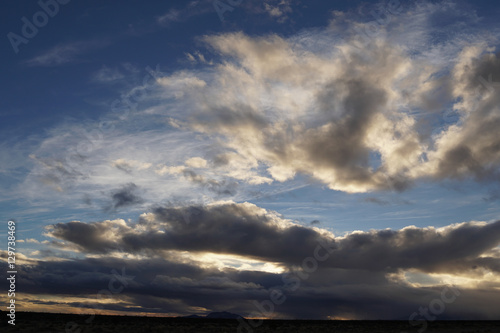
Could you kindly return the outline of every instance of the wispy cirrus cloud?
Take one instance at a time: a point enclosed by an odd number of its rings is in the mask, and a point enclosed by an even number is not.
[[[125,74],[124,74],[117,68],[112,68],[105,66],[104,66],[99,70],[92,74],[92,80],[105,83],[115,82],[124,78],[125,78]]]
[[[190,19],[190,18],[214,12],[213,1],[209,0],[195,0],[193,1],[189,1],[185,6],[180,8],[176,7],[173,7],[168,11],[162,15],[157,18],[157,23],[163,26],[168,26],[173,23],[177,22],[181,22]]]
[[[80,62],[85,61],[81,57],[81,55],[106,46],[110,43],[105,40],[94,40],[92,41],[83,41],[71,42],[57,45],[54,47],[29,60],[25,61],[26,64],[30,66],[37,66],[50,67],[63,65],[71,63]]]

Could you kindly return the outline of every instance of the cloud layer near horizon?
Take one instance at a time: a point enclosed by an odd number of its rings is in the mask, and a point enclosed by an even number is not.
[[[169,250],[195,252],[204,252],[235,255],[288,266],[299,265],[303,259],[316,252],[328,252],[328,260],[321,265],[335,268],[395,271],[399,269],[417,269],[428,272],[440,272],[443,266],[448,271],[459,272],[467,266],[477,266],[476,262],[488,263],[481,255],[500,244],[500,221],[488,224],[483,222],[462,223],[441,228],[427,228],[407,227],[398,231],[386,230],[364,232],[358,231],[342,237],[335,237],[332,233],[320,228],[308,228],[284,219],[274,212],[268,211],[249,203],[223,203],[204,206],[162,207],[154,209],[151,213],[143,214],[137,223],[131,225],[122,220],[116,220],[86,223],[75,221],[49,226],[47,235],[76,246],[75,250],[87,253],[105,254],[114,251],[134,254],[159,255]],[[498,265],[492,265],[485,268],[498,272]],[[322,247],[321,251],[315,249],[319,243]]]
[[[477,222],[461,223],[437,229],[410,227],[399,230],[378,230],[353,232],[344,236],[336,236],[323,229],[298,225],[274,212],[246,203],[225,202],[206,206],[161,207],[141,216],[136,223],[114,220],[86,223],[75,221],[47,226],[47,236],[52,238],[51,246],[54,250],[61,249],[76,254],[79,260],[60,254],[51,258],[48,251],[43,260],[25,258],[20,266],[23,291],[33,296],[47,294],[63,297],[86,297],[85,306],[92,307],[92,294],[97,293],[96,286],[105,285],[112,269],[135,277],[122,293],[118,294],[110,304],[100,304],[104,309],[136,312],[178,314],[228,310],[248,315],[257,310],[253,301],[262,302],[269,299],[271,291],[279,288],[287,297],[287,301],[277,306],[271,317],[326,319],[330,317],[361,319],[402,319],[440,295],[447,285],[454,284],[460,291],[460,296],[446,311],[446,318],[472,318],[493,319],[499,314],[492,305],[498,300],[500,262],[500,221],[492,223]],[[363,299],[363,312],[359,311],[359,296]],[[68,302],[70,308],[78,305]]]

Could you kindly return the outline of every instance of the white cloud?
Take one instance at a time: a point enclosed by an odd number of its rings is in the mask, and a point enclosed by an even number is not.
[[[207,161],[204,159],[200,157],[193,157],[185,161],[186,166],[194,168],[206,168],[207,166]]]
[[[288,19],[288,14],[292,12],[291,2],[293,1],[289,0],[270,0],[272,1],[268,1],[264,2],[264,6],[265,10],[268,14],[269,15],[274,18],[277,18],[279,23],[282,23]]]

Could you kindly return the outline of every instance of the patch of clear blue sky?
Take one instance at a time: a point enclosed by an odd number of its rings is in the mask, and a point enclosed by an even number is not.
[[[235,31],[242,31],[251,35],[277,33],[285,36],[292,35],[306,28],[327,26],[331,10],[354,10],[362,1],[334,1],[310,0],[299,3],[286,23],[278,23],[263,14],[253,14],[246,11],[243,5],[225,14],[226,21],[222,23],[208,0],[208,10],[197,16],[187,10],[182,12],[183,17],[165,26],[159,26],[155,20],[173,8],[183,11],[189,1],[147,1],[129,0],[117,2],[93,2],[73,0],[59,8],[59,13],[50,19],[26,45],[22,43],[16,55],[6,35],[10,32],[21,34],[23,16],[32,21],[32,15],[41,10],[36,1],[4,1],[0,6],[1,57],[0,140],[13,145],[20,142],[37,145],[28,139],[33,136],[43,137],[44,133],[67,118],[79,120],[96,119],[109,112],[111,102],[119,96],[119,90],[94,83],[89,75],[106,66],[129,63],[140,69],[159,65],[163,72],[173,72],[186,66],[181,60],[186,52],[191,52],[199,47],[197,37],[207,34]],[[460,221],[493,219],[499,213],[498,202],[485,200],[494,188],[471,182],[451,182],[436,184],[421,182],[409,190],[401,193],[384,192],[354,195],[329,190],[324,186],[312,185],[266,199],[248,200],[260,206],[278,211],[286,217],[306,224],[314,220],[322,221],[320,225],[340,233],[356,229],[400,228],[412,224],[419,226],[441,226]],[[25,219],[34,225],[26,228],[26,238],[39,236],[41,226],[62,219],[76,217],[79,211],[71,208],[55,211],[47,210],[30,212],[30,202],[0,202],[3,220],[17,212],[25,211]],[[30,66],[28,61],[59,45],[72,45],[79,49],[68,62],[54,66]],[[468,7],[476,10],[482,18],[481,25],[486,26],[498,18],[498,5],[493,1],[476,1]],[[20,181],[29,170],[29,164],[14,175],[0,174],[1,185],[5,189]],[[81,219],[87,221],[102,218],[105,214],[97,212],[95,216]],[[139,215],[135,212],[117,216],[135,219]],[[365,12],[368,21],[373,19]]]

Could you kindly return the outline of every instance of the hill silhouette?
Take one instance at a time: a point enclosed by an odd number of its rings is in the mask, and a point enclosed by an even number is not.
[[[220,312],[213,312],[208,314],[204,316],[197,315],[195,314],[181,317],[181,318],[200,319],[240,319],[238,318],[244,319],[244,317],[240,315],[224,311]]]

